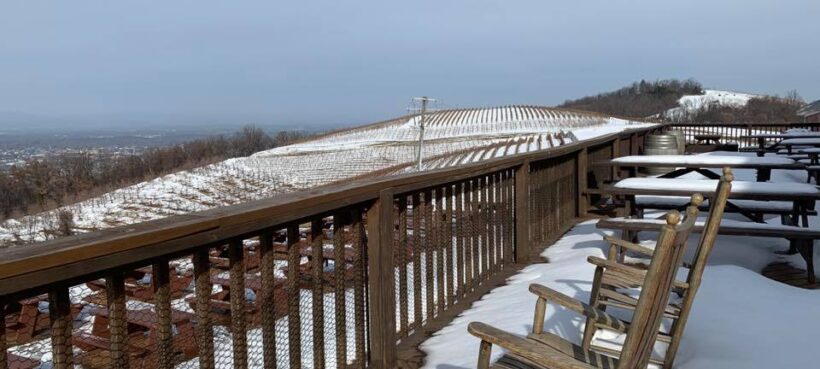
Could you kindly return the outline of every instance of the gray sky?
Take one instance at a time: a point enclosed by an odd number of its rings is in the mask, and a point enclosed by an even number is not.
[[[820,63],[820,0],[654,1],[483,1],[198,1],[17,1],[0,3],[0,112],[110,122],[143,122],[198,121],[248,123],[346,124],[365,123],[404,114],[411,97],[424,94],[441,98],[446,105],[466,107],[511,104],[553,105],[572,98],[614,89],[636,80],[693,77],[709,87],[749,92],[782,94],[794,88],[807,100],[820,98],[817,68]]]

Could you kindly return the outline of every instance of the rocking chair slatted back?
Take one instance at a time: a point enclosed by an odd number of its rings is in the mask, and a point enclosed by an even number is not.
[[[689,287],[684,293],[681,310],[677,319],[673,320],[670,332],[671,340],[664,359],[664,369],[671,369],[693,304],[698,289],[701,283],[707,260],[714,246],[731,189],[734,177],[729,167],[725,167],[721,178],[718,184],[715,195],[710,201],[710,210],[687,279]]]
[[[654,254],[649,266],[636,308],[627,335],[619,361],[619,368],[645,368],[648,364],[652,353],[663,314],[666,308],[677,270],[681,264],[686,242],[697,218],[697,208],[693,211],[687,210],[687,217],[679,224],[681,215],[677,212],[670,212],[666,219],[668,223],[662,227]]]

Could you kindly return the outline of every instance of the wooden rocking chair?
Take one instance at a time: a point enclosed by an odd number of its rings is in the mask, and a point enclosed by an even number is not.
[[[630,369],[644,368],[648,365],[662,319],[672,290],[676,272],[682,261],[685,245],[697,217],[697,206],[688,208],[686,218],[680,225],[681,215],[676,211],[668,212],[665,224],[661,226],[656,248],[647,270],[639,273],[643,281],[631,324],[623,321],[601,310],[541,285],[535,284],[530,285],[530,291],[538,295],[533,332],[527,337],[520,337],[478,322],[469,323],[468,332],[481,339],[478,365],[480,369],[490,368],[490,355],[493,343],[506,349],[510,352],[491,368],[518,368],[522,367],[587,369],[592,368],[607,368]],[[598,323],[626,333],[626,339],[622,350],[617,358],[586,350],[555,335],[543,331],[544,313],[548,301],[557,303],[578,313],[594,319]],[[622,265],[614,263],[615,267],[605,266],[603,273],[614,278],[623,278],[638,281],[633,275],[620,273]]]
[[[652,358],[650,362],[668,369],[672,367],[694,299],[701,282],[706,263],[714,245],[729,195],[733,178],[730,168],[725,168],[716,190],[714,198],[710,199],[710,208],[692,263],[682,263],[688,270],[686,281],[675,282],[674,289],[683,297],[678,304],[669,304],[664,314],[665,318],[671,319],[672,323],[667,333],[661,332],[658,339],[669,344],[663,360]],[[653,255],[654,249],[610,236],[604,238],[609,243],[610,249],[608,254],[609,260],[604,260],[600,258],[590,257],[589,261],[597,266],[593,283],[589,305],[604,310],[609,306],[633,311],[637,302],[635,298],[617,291],[618,288],[627,287],[615,282],[603,280],[603,272],[605,267],[616,260],[619,250],[622,256],[626,250],[649,257]],[[607,327],[597,324],[593,319],[587,318],[581,348],[617,356],[617,351],[604,347],[592,345],[594,335],[598,328],[607,329]],[[641,272],[639,268],[627,265],[619,267],[633,274]],[[691,205],[699,206],[704,199],[692,197]]]

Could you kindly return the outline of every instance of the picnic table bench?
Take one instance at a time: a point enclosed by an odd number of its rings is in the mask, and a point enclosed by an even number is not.
[[[757,173],[757,180],[763,182],[771,179],[771,170],[775,169],[794,170],[804,170],[805,166],[787,158],[777,157],[759,157],[735,155],[637,155],[615,158],[603,164],[616,166],[628,169],[630,177],[637,176],[637,167],[673,167],[680,168],[659,177],[662,178],[676,178],[691,172],[696,172],[710,179],[719,180],[720,175],[708,169],[729,167],[735,169],[755,169]]]
[[[214,324],[226,326],[230,326],[230,312],[231,308],[230,295],[232,292],[230,286],[230,280],[229,276],[218,275],[210,277],[213,285],[221,287],[221,291],[212,294],[209,301],[211,318]],[[245,302],[246,314],[248,314],[248,320],[252,327],[261,324],[260,304],[263,303],[257,301],[256,296],[262,290],[262,283],[261,276],[256,274],[245,274],[244,280],[245,286],[245,290],[237,292],[245,295]],[[281,278],[275,278],[273,287],[274,289],[274,297],[273,301],[276,317],[278,318],[286,315],[287,311],[288,291],[285,287],[285,279]],[[196,309],[196,296],[190,296],[185,300],[192,309]],[[251,292],[254,297],[249,296]]]
[[[12,353],[7,353],[8,369],[31,369],[39,367],[42,367],[42,363],[38,360],[33,359],[26,357],[20,356],[16,354]]]
[[[742,136],[738,137],[741,139],[757,140],[757,144],[758,146],[756,150],[758,156],[763,156],[765,152],[775,151],[782,140],[797,138],[805,138],[820,139],[820,132],[814,132],[809,131],[805,132],[777,133],[757,134]],[[770,146],[766,146],[767,140],[776,140]]]
[[[791,241],[793,246],[801,255],[806,263],[807,271],[807,278],[810,283],[815,283],[815,272],[813,260],[813,253],[814,240],[820,239],[820,230],[795,226],[748,222],[726,219],[722,219],[717,234],[729,236],[743,236],[781,238]],[[598,222],[597,228],[606,229],[618,229],[622,231],[631,232],[657,231],[659,227],[663,224],[663,220],[657,219],[640,219],[619,218],[615,219],[603,219]],[[695,223],[693,232],[699,233],[703,231],[705,225],[704,221],[700,220]]]
[[[732,203],[745,212],[756,215],[755,221],[763,222],[763,216],[768,214],[780,216],[783,220],[784,225],[793,223],[790,218],[793,214],[793,203],[786,201],[737,200],[733,200]],[[661,210],[676,210],[683,211],[689,204],[691,198],[682,196],[655,196],[637,195],[634,203],[636,214],[642,214],[644,210],[648,209]],[[700,207],[700,211],[706,211],[711,207],[711,202],[708,198]],[[738,213],[737,209],[732,208],[730,209],[725,209],[725,213]],[[815,210],[806,210],[807,214],[813,216],[819,213]]]
[[[17,301],[10,301],[4,306],[0,305],[0,308],[5,309],[5,320],[0,322],[7,331],[6,335],[7,343],[14,345],[18,345],[30,342],[42,333],[47,331],[50,327],[50,317],[48,309],[48,295],[44,294],[33,297]],[[71,316],[77,316],[82,309],[82,305],[77,303],[71,303]]]
[[[717,180],[705,180],[672,178],[628,178],[602,188],[587,190],[591,193],[605,194],[623,197],[626,210],[629,215],[635,215],[635,197],[639,195],[664,196],[690,196],[695,193],[701,193],[708,198],[714,197],[714,192],[717,184]],[[814,185],[802,183],[779,183],[744,181],[734,181],[729,200],[789,201],[794,205],[791,217],[792,224],[797,225],[799,219],[804,227],[808,227],[808,215],[814,208],[815,201],[820,199],[820,190]],[[758,221],[759,217],[745,210],[733,201],[728,201],[727,208],[744,215],[754,221]]]
[[[694,135],[694,140],[695,138],[697,144],[709,144],[711,143],[716,144],[720,144],[720,140],[723,136],[720,134],[696,134],[698,135]]]

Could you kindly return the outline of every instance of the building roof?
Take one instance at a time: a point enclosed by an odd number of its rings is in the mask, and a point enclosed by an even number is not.
[[[820,114],[820,100],[817,100],[804,106],[799,110],[798,109],[797,115],[805,117],[817,114]]]

